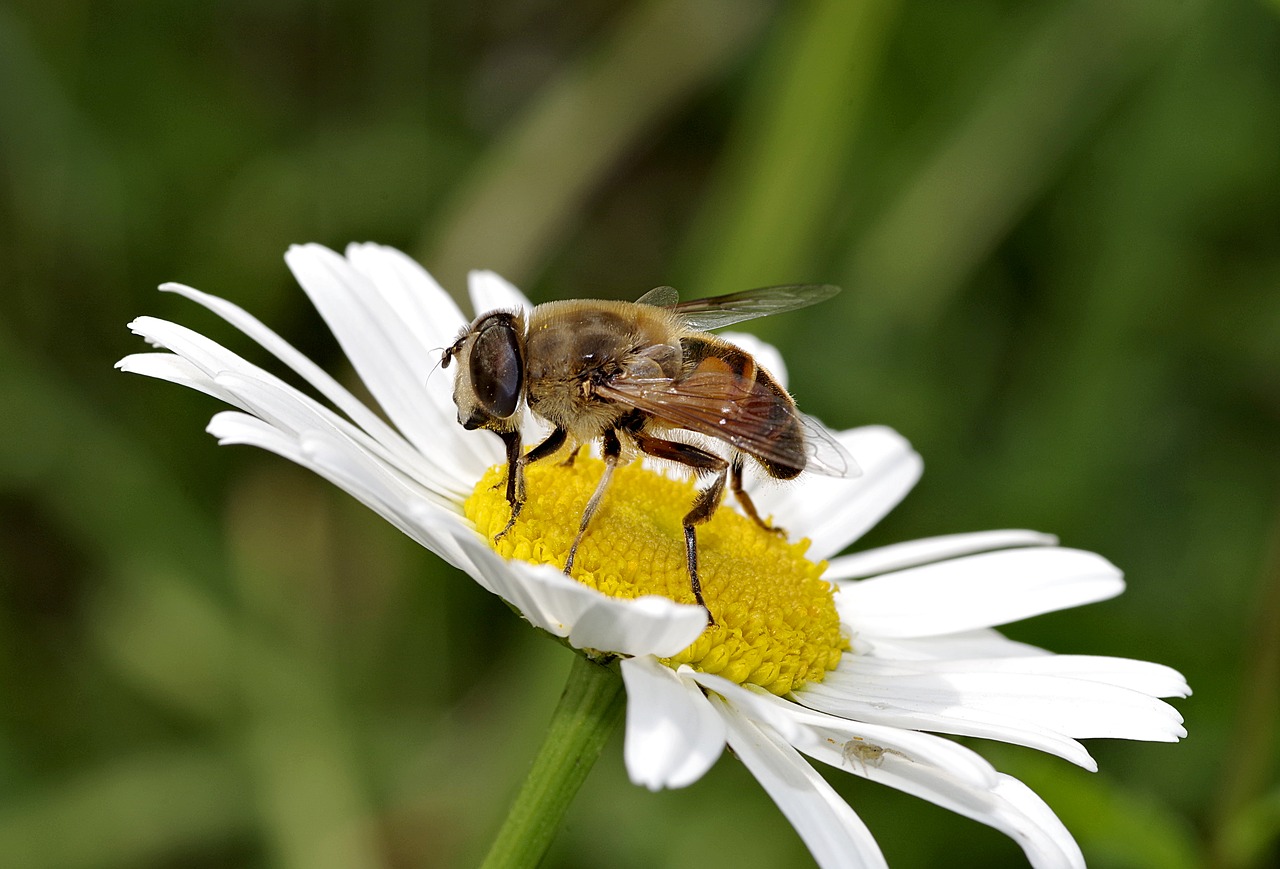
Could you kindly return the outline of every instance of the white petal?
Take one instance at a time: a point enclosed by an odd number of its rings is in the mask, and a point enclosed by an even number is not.
[[[576,618],[593,603],[594,590],[571,579],[550,565],[535,565],[519,561],[507,561],[497,554],[476,533],[459,539],[459,544],[471,560],[474,569],[469,571],[484,587],[512,605],[533,625],[559,637],[568,637]]]
[[[1079,849],[1063,825],[1032,791],[994,770],[987,761],[966,747],[931,734],[837,718],[762,692],[750,691],[715,677],[695,673],[698,682],[719,693],[746,718],[775,731],[780,718],[789,719],[787,740],[805,754],[854,774],[907,792],[1005,832],[1022,846],[1033,866],[1073,867],[1082,865]]]
[[[1044,656],[1053,655],[1049,651],[1024,643],[1009,639],[993,629],[985,628],[952,634],[912,638],[893,638],[877,637],[873,640],[867,640],[864,636],[859,638],[873,656],[901,660],[931,660]]]
[[[842,619],[861,635],[895,637],[917,637],[959,632],[998,625],[1049,612],[1095,602],[1120,594],[1124,587],[1121,572],[1103,557],[1085,551],[1050,547],[1043,547],[983,553],[905,570],[865,580],[841,582],[836,601]]]
[[[923,467],[921,458],[900,435],[885,427],[872,426],[836,433],[837,440],[848,450],[862,471],[860,477],[836,478],[806,473],[793,483],[772,485],[765,483],[752,490],[752,498],[763,515],[772,515],[778,525],[785,528],[792,540],[807,536],[812,542],[808,557],[815,559],[827,558],[857,539],[897,505],[919,478]]]
[[[758,692],[733,682],[723,677],[695,670],[683,664],[679,670],[682,676],[721,696],[745,716],[772,730],[781,738],[792,744],[803,738],[804,726],[801,718],[794,713],[803,708],[762,690]]]
[[[1076,842],[1062,823],[1037,795],[1020,782],[993,770],[989,780],[977,781],[957,776],[950,759],[941,761],[905,751],[887,743],[877,743],[869,737],[857,752],[837,745],[819,743],[815,751],[801,745],[800,749],[814,758],[920,798],[1004,832],[1019,844],[1033,867],[1084,867],[1083,857]],[[927,737],[945,743],[949,742],[936,737]]]
[[[473,307],[473,311],[477,315],[495,310],[523,311],[527,313],[532,307],[531,303],[516,287],[494,272],[487,270],[474,270],[468,274],[469,293]]]
[[[457,525],[461,522],[456,505],[446,500],[437,500],[432,494],[409,483],[367,453],[352,449],[348,441],[327,431],[305,430],[296,434],[282,429],[256,416],[230,411],[216,414],[207,427],[208,432],[218,438],[220,444],[245,444],[267,449],[308,468],[356,497],[420,543],[443,555],[431,539],[421,536],[411,519],[419,510],[433,523],[437,516],[446,515]]]
[[[694,642],[706,627],[708,615],[703,607],[678,603],[664,597],[650,595],[630,600],[599,595],[590,607],[579,615],[569,636],[570,643],[578,648],[603,650],[632,655],[653,655],[667,657],[681,652]]]
[[[226,372],[215,375],[214,383],[225,392],[228,400],[291,434],[298,436],[305,432],[328,437],[342,450],[349,451],[352,459],[368,469],[369,473],[395,479],[405,491],[398,503],[402,508],[420,498],[457,511],[459,499],[449,491],[442,480],[432,474],[429,467],[418,465],[418,481],[400,469],[385,446],[334,413],[286,384],[255,371],[246,373]]]
[[[884,694],[884,687],[891,684],[898,695],[916,693],[918,709],[932,707],[941,713],[949,707],[963,707],[964,714],[974,713],[1035,723],[1076,738],[1103,737],[1171,741],[1185,736],[1181,715],[1168,704],[1144,692],[1105,680],[1109,675],[1122,682],[1140,680],[1143,676],[1133,667],[1117,667],[1113,674],[1095,666],[1094,673],[1104,678],[1093,680],[1058,673],[1055,656],[1039,656],[1028,659],[1004,658],[989,660],[904,662],[864,657],[853,660],[835,674],[834,684],[861,695]],[[1069,660],[1061,669],[1070,672],[1074,664]]]
[[[698,638],[706,623],[706,612],[700,607],[677,603],[666,598],[648,596],[633,600],[609,597],[569,577],[552,566],[505,560],[495,552],[472,530],[459,538],[459,544],[470,560],[473,569],[468,570],[484,587],[513,605],[532,624],[556,636],[568,638],[573,647],[626,655],[649,655],[668,656],[683,650]]]
[[[188,328],[171,322],[143,315],[130,322],[129,327],[131,331],[147,340],[152,345],[170,350],[187,360],[210,378],[223,371],[250,368],[250,363],[208,338]]]
[[[1001,530],[940,536],[895,544],[831,559],[824,578],[831,580],[861,578],[981,552],[1025,546],[1054,546],[1058,541],[1055,536],[1027,530]]]
[[[369,286],[379,294],[397,318],[403,321],[432,366],[423,386],[445,424],[440,431],[440,448],[449,453],[475,454],[479,462],[466,468],[468,479],[501,459],[499,440],[491,435],[465,431],[456,422],[456,409],[452,397],[453,375],[438,366],[443,349],[453,343],[468,322],[452,297],[414,260],[396,249],[374,244],[348,245],[346,255],[353,268],[368,279]]]
[[[729,730],[728,743],[779,807],[806,844],[815,860],[824,869],[860,869],[864,867],[887,867],[884,858],[865,824],[830,786],[795,749],[766,727],[758,726],[719,697],[712,695],[710,699],[723,713]]]
[[[399,435],[322,369],[260,321],[241,308],[228,301],[179,283],[167,283],[160,286],[162,291],[175,293],[191,300],[213,312],[245,334],[301,376],[320,393],[360,426],[390,446],[402,447],[403,454],[413,452]]]
[[[177,355],[166,352],[150,352],[152,353],[131,354],[118,361],[115,367],[122,371],[156,378],[191,388],[218,398],[222,398],[222,391],[214,384],[212,379],[191,362]]]
[[[747,717],[770,728],[779,736],[805,753],[868,778],[875,778],[867,761],[845,750],[850,745],[878,746],[898,757],[942,767],[968,787],[985,790],[995,785],[997,774],[995,769],[978,754],[952,741],[930,734],[843,718],[827,714],[761,690],[751,690],[715,676],[690,671],[690,676],[700,684],[719,694]]]
[[[305,467],[350,493],[404,533],[454,566],[462,566],[454,554],[456,547],[442,542],[435,532],[423,530],[431,526],[410,521],[403,505],[390,496],[380,483],[377,472],[366,475],[344,467],[339,469],[328,459],[319,457],[304,443],[304,439],[281,430],[257,417],[234,411],[225,411],[214,416],[207,429],[222,444],[245,444],[265,449]],[[434,518],[442,514],[426,500],[419,499],[418,508]],[[335,452],[345,458],[349,455],[340,448]]]
[[[449,467],[459,486],[469,489],[487,466],[470,448],[481,443],[473,438],[462,440],[462,431],[445,400],[449,382],[437,374],[430,389],[427,385],[439,360],[438,349],[425,346],[373,287],[371,281],[339,255],[317,244],[291,248],[285,257],[290,269],[330,328],[366,386],[403,435],[425,456],[441,450],[442,440],[449,445]]]
[[[224,411],[214,415],[207,427],[206,431],[217,439],[220,445],[246,445],[257,446],[274,452],[281,453],[276,445],[290,453],[286,457],[291,459],[301,452],[296,437],[286,434],[258,417],[238,411]]]
[[[849,656],[819,684],[808,685],[795,695],[800,702],[828,713],[888,725],[995,739],[1051,752],[1091,770],[1097,767],[1077,738],[1101,737],[1173,741],[1185,735],[1180,716],[1170,705],[1130,687],[1052,673],[1052,657],[1010,658],[970,661],[894,661],[861,656]],[[1115,679],[1122,682],[1140,678],[1135,668],[1117,667]]]
[[[353,486],[364,486],[375,492],[385,505],[397,515],[400,523],[412,518],[418,508],[426,508],[431,515],[446,513],[458,528],[464,528],[461,506],[457,501],[438,494],[408,478],[370,452],[363,449],[341,429],[316,428],[303,430],[298,437],[305,454],[315,464],[331,471],[341,487],[354,492]]]
[[[131,329],[145,338],[178,354],[204,376],[198,377],[190,370],[169,366],[162,370],[157,362],[142,362],[145,355],[120,361],[139,372],[173,379],[180,376],[189,379],[185,384],[201,390],[237,407],[278,420],[293,419],[289,426],[294,433],[310,427],[340,430],[344,435],[441,496],[457,498],[461,486],[444,472],[444,468],[456,468],[451,461],[428,461],[380,421],[373,428],[382,436],[371,436],[278,378],[208,338],[180,325],[148,317],[140,317],[130,324]],[[364,408],[364,415],[377,419],[368,409]],[[350,401],[363,408],[348,394]],[[280,354],[284,350],[268,347]],[[213,302],[222,301],[206,297]]]
[[[709,703],[695,683],[684,679],[648,655],[622,660],[621,669],[627,693],[626,727],[624,747],[625,763],[632,782],[654,790],[684,787],[700,779],[719,757],[725,745],[726,726],[722,717]]]
[[[947,673],[1003,673],[1022,676],[1039,676],[1051,679],[1063,678],[1094,682],[1141,693],[1151,697],[1189,697],[1190,690],[1183,676],[1168,666],[1139,660],[1100,656],[1044,654],[1033,657],[1004,656],[992,659],[972,658],[916,662],[908,665],[918,672]],[[882,665],[888,670],[897,671],[900,663],[872,657],[859,662],[859,666],[874,669]]]
[[[840,681],[830,672],[822,684],[808,685],[794,696],[800,703],[832,715],[886,726],[992,739],[1034,748],[1063,758],[1091,771],[1096,771],[1097,765],[1083,745],[1053,728],[1006,714],[965,707],[963,699],[941,687],[923,686],[917,682],[887,686],[862,680]]]
[[[457,471],[470,465],[481,470],[498,460],[495,445],[460,441],[458,432],[443,429],[436,449],[425,455],[415,449],[396,431],[334,379],[268,327],[239,307],[225,300],[177,283],[166,283],[160,289],[181,295],[205,307],[237,328],[294,371],[350,419],[387,447],[401,467],[411,470],[421,466],[441,466],[449,473],[443,473],[436,467],[426,475],[449,480],[451,488],[465,492],[466,480],[458,480]],[[427,385],[428,396],[446,418],[451,401],[447,379],[438,374],[435,380]]]
[[[411,536],[425,541],[423,545],[463,573],[476,579],[477,571],[461,544],[462,540],[474,539],[474,530],[457,517],[434,508],[428,504],[415,504],[409,511],[409,524],[413,532]]]
[[[994,794],[1002,803],[992,822],[980,817],[975,818],[1008,833],[1022,846],[1033,867],[1048,869],[1084,867],[1085,861],[1078,845],[1070,833],[1044,801],[1022,782],[1010,776],[1002,775]]]
[[[347,259],[356,270],[367,277],[374,288],[425,347],[437,352],[452,343],[467,320],[452,298],[421,265],[397,249],[367,243],[349,245],[345,252]]]

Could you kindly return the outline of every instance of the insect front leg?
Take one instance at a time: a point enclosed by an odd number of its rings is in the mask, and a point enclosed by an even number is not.
[[[505,446],[507,462],[506,496],[510,509],[510,516],[507,523],[494,537],[494,543],[498,542],[511,528],[519,515],[525,501],[525,483],[521,458],[522,440],[518,430],[496,432],[503,441]]]
[[[608,429],[603,436],[602,454],[605,462],[605,468],[600,480],[584,509],[577,534],[570,548],[564,569],[564,574],[569,574],[572,568],[578,547],[585,534],[591,519],[599,505],[610,482],[621,452],[621,442],[616,431]]]
[[[507,498],[511,511],[509,520],[504,527],[494,538],[495,543],[508,533],[520,514],[526,499],[526,490],[524,469],[527,465],[553,454],[563,445],[566,439],[566,431],[558,426],[550,435],[526,454],[521,453],[522,444],[519,431],[498,432],[506,447],[508,472],[507,477]]]
[[[696,526],[707,522],[714,514],[722,499],[729,463],[720,456],[697,447],[679,442],[665,440],[637,432],[632,434],[638,447],[648,455],[686,465],[700,475],[715,473],[714,481],[707,488],[700,490],[690,510],[682,520],[686,546],[686,558],[691,587],[696,602],[707,611],[711,626],[717,623],[703,597],[698,569]]]

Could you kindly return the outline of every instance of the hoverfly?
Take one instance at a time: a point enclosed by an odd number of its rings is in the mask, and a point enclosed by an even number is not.
[[[790,480],[807,470],[838,477],[858,473],[853,458],[818,424],[799,412],[789,394],[748,352],[706,332],[745,320],[805,307],[832,297],[840,288],[827,285],[793,285],[759,289],[680,303],[675,289],[659,286],[636,301],[568,300],[539,304],[527,312],[499,310],[483,313],[461,331],[455,343],[442,352],[442,368],[458,360],[453,395],[461,426],[494,431],[505,443],[508,471],[505,491],[512,515],[497,541],[512,527],[526,500],[524,467],[560,452],[599,439],[606,470],[585,507],[563,570],[570,572],[576,552],[622,455],[640,453],[686,466],[711,483],[700,489],[683,521],[689,579],[695,600],[706,609],[698,574],[697,527],[710,519],[722,500],[726,481],[745,514],[763,528],[778,531],[761,518],[743,485],[744,465],[749,457],[774,479]],[[551,424],[552,433],[526,453],[522,451],[519,408],[523,399],[531,413]],[[727,445],[727,459],[709,447],[666,436],[679,429]]]

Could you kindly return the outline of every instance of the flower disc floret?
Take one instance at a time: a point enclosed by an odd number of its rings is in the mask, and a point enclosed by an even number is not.
[[[690,647],[663,662],[674,668],[682,664],[740,683],[756,684],[779,696],[824,677],[848,647],[834,603],[834,586],[821,578],[827,563],[807,560],[808,539],[793,544],[725,505],[697,533],[700,578],[703,594],[715,620]],[[578,549],[571,577],[603,593],[620,599],[658,594],[683,603],[694,603],[687,567],[682,521],[696,494],[694,482],[662,476],[637,462],[618,470]],[[505,495],[505,466],[495,466],[485,474],[463,506],[467,515],[500,555],[533,563],[564,566],[585,506],[603,473],[603,461],[579,454],[572,466],[549,461],[526,468],[528,499],[515,525],[494,544],[493,540],[511,516]]]

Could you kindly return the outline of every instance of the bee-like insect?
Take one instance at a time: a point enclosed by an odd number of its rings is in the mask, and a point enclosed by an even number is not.
[[[505,490],[512,514],[499,539],[511,528],[527,499],[524,468],[563,449],[600,439],[605,471],[584,510],[564,568],[569,573],[577,550],[623,453],[640,453],[686,466],[712,481],[698,493],[683,522],[689,578],[696,601],[706,609],[699,580],[696,527],[710,519],[722,500],[726,479],[743,511],[763,528],[778,531],[761,518],[742,484],[745,459],[749,457],[774,479],[789,480],[808,470],[839,477],[858,473],[852,458],[821,426],[798,411],[792,398],[748,352],[705,331],[749,319],[804,307],[832,297],[839,288],[827,285],[796,285],[765,288],[681,303],[671,287],[658,287],[635,301],[570,300],[544,303],[527,312],[500,310],[480,314],[442,354],[442,368],[458,360],[453,395],[461,426],[493,431],[505,442],[508,471]],[[531,412],[553,426],[550,435],[526,453],[522,451],[519,408],[523,399]],[[682,430],[726,444],[728,458],[703,445],[667,435]]]

